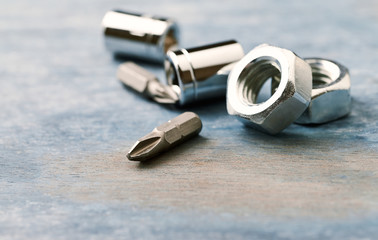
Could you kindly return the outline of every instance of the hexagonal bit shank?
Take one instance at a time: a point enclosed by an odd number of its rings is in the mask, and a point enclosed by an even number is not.
[[[198,135],[202,128],[202,123],[198,115],[192,112],[186,112],[182,114],[157,127],[151,132],[138,140],[128,153],[127,156],[129,160],[138,161],[143,161],[153,157],[189,139],[194,136]]]
[[[150,98],[159,103],[166,104],[175,104],[179,99],[177,93],[169,86],[164,85],[160,83],[156,76],[151,73],[145,69],[139,66],[132,62],[125,62],[119,66],[117,73],[118,79],[127,86],[144,95],[145,96]]]

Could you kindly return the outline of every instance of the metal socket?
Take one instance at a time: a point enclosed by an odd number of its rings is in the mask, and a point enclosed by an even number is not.
[[[171,19],[122,11],[120,10],[113,10],[106,13],[103,19],[102,23],[105,41],[105,47],[115,55],[124,55],[130,57],[154,62],[163,63],[165,58],[166,52],[171,49],[176,49],[178,42],[178,25]]]
[[[165,69],[167,77],[167,84],[173,86],[179,97],[179,104],[183,105],[207,99],[225,96],[227,87],[227,77],[232,68],[233,64],[243,58],[244,54],[242,46],[234,40],[230,40],[194,48],[175,50],[177,51],[168,51],[165,63]]]

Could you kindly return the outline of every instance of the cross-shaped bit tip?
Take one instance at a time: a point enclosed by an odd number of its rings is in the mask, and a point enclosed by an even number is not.
[[[186,112],[182,114],[157,127],[151,132],[138,140],[127,154],[128,159],[134,161],[143,161],[151,158],[163,152],[168,150],[177,145],[189,139],[194,136],[198,135],[202,128],[202,123],[198,115],[192,112]]]

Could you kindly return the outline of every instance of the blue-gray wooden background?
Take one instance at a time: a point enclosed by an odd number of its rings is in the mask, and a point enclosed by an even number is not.
[[[374,0],[312,1],[192,1],[110,0],[54,1],[0,0],[0,239],[378,239],[378,139],[377,132],[378,66],[378,2]],[[281,134],[273,137],[246,128],[236,119],[227,115],[224,99],[186,108],[167,108],[142,98],[122,85],[115,77],[117,66],[121,61],[112,57],[103,46],[101,20],[106,11],[117,7],[137,12],[156,14],[174,18],[179,22],[181,29],[181,47],[189,47],[230,39],[237,39],[247,52],[260,43],[268,43],[290,49],[303,57],[324,57],[339,61],[351,69],[353,109],[348,117],[328,124],[312,127],[292,125]],[[128,161],[124,155],[135,141],[155,127],[187,109],[200,114],[204,126],[200,136],[150,162],[142,164]],[[162,74],[159,69],[148,67],[157,74]]]

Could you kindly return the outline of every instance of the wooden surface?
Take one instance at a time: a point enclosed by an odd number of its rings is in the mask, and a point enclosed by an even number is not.
[[[241,1],[219,2],[189,1],[181,2],[170,0],[158,1],[73,1],[22,0],[18,1],[1,1],[0,18],[0,239],[376,239],[378,235],[378,149],[377,122],[378,76],[377,72],[378,40],[378,3],[372,0],[350,1]],[[234,38],[242,44],[246,52],[263,42],[291,49],[303,57],[323,57],[336,60],[349,67],[352,81],[353,110],[348,117],[325,125],[308,127],[293,124],[278,136],[269,136],[244,127],[237,119],[227,115],[224,99],[182,109],[162,107],[123,87],[115,77],[117,67],[122,60],[113,58],[103,47],[100,23],[105,11],[116,7],[141,12],[173,17],[180,23],[183,48]],[[135,141],[158,125],[186,110],[194,111],[202,118],[204,126],[201,135],[148,163],[129,162],[124,155]],[[150,70],[161,76],[161,69],[148,66]]]

